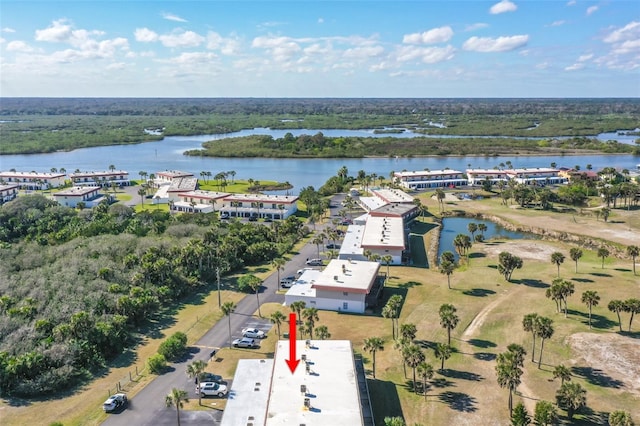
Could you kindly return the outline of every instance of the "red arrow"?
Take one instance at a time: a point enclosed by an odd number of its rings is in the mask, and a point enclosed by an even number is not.
[[[299,359],[296,359],[296,326],[297,324],[296,313],[290,313],[289,318],[289,340],[290,344],[289,351],[289,359],[285,360],[292,374],[294,373],[300,361]]]

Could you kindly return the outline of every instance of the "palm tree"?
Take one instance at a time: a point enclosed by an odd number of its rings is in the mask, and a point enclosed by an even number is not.
[[[297,322],[302,323],[301,318],[301,314],[302,310],[304,310],[307,304],[303,301],[295,301],[297,302],[292,302],[289,307],[290,307],[291,311],[296,313]]]
[[[630,413],[621,410],[617,410],[609,413],[608,424],[611,426],[634,426],[634,423]]]
[[[452,353],[452,349],[450,345],[447,344],[437,343],[435,348],[434,349],[435,356],[436,358],[441,360],[441,367],[440,371],[444,371],[444,366],[445,360],[449,359]]]
[[[376,351],[384,351],[384,342],[382,338],[376,337],[365,338],[364,343],[363,350],[372,353],[372,369],[373,377],[375,380],[376,374],[375,376],[376,358]]]
[[[482,235],[484,241],[484,234],[487,230],[487,225],[483,223],[479,223],[477,226],[478,230],[480,233],[480,235]]]
[[[553,378],[555,379],[560,378],[561,380],[561,386],[564,385],[565,381],[570,381],[571,379],[571,371],[566,366],[562,365],[559,365],[554,368],[553,374]]]
[[[456,309],[453,305],[449,304],[444,304],[440,306],[439,312],[440,320],[440,325],[447,330],[448,339],[447,341],[447,345],[451,345],[451,330],[455,328],[459,322],[459,318],[456,314]]]
[[[564,383],[556,393],[556,398],[558,406],[566,409],[569,420],[572,420],[574,413],[584,406],[586,405],[586,391],[579,383]]]
[[[259,317],[262,317],[260,307],[259,295],[259,291],[262,285],[262,280],[258,277],[252,274],[250,274],[241,276],[238,281],[240,288],[247,287],[256,294],[257,301],[257,305]]]
[[[271,265],[272,266],[277,269],[277,280],[279,286],[280,280],[280,271],[285,269],[284,268],[285,264],[286,266],[286,261],[283,257],[279,257],[272,260]]]
[[[331,335],[328,330],[328,327],[324,325],[320,325],[322,326],[318,326],[315,330],[316,338],[320,340],[324,340],[328,339],[332,336]]]
[[[604,269],[604,264],[605,258],[609,256],[610,254],[609,250],[608,249],[604,247],[600,247],[597,252],[597,256],[601,258],[602,260],[602,269]]]
[[[184,390],[173,388],[171,393],[167,394],[165,398],[165,403],[167,407],[175,407],[177,412],[177,420],[178,426],[180,426],[180,410],[183,406],[183,402],[188,402],[188,393]]]
[[[440,208],[440,209],[441,214],[444,210],[444,203],[443,203],[446,196],[444,191],[440,188],[437,188],[435,192],[436,192],[436,197],[438,201]]]
[[[390,275],[390,269],[389,267],[390,265],[393,261],[393,257],[390,255],[385,255],[380,258],[381,262],[385,264],[387,267],[387,280]]]
[[[629,327],[628,331],[631,332],[631,328],[633,319],[635,314],[640,314],[640,299],[631,298],[624,301],[623,304],[624,304],[623,309],[626,312],[630,313]]]
[[[635,276],[636,274],[636,259],[640,254],[640,247],[635,245],[631,245],[626,248],[627,255],[628,255],[632,258],[633,272]]]
[[[588,306],[589,312],[589,328],[592,328],[591,320],[592,316],[592,307],[597,306],[600,300],[600,296],[598,295],[597,291],[591,291],[589,290],[582,293],[581,301]]]
[[[187,369],[186,372],[189,378],[194,378],[196,383],[199,384],[201,380],[201,376],[207,366],[206,362],[202,360],[197,360],[187,365]],[[199,401],[199,405],[201,405],[201,398],[202,394],[198,391]]]
[[[413,384],[414,392],[417,393],[416,376],[416,370],[419,365],[425,361],[425,355],[419,346],[414,344],[410,344],[405,347],[403,351],[403,358],[406,364],[407,365],[412,368],[413,374]]]
[[[270,321],[277,326],[278,338],[280,339],[281,334],[280,327],[282,323],[286,320],[286,316],[280,311],[274,311],[270,316]]]
[[[553,252],[551,255],[551,262],[555,264],[557,267],[557,276],[560,277],[560,265],[564,262],[565,258],[564,254],[560,252]]]
[[[447,260],[441,260],[439,267],[439,269],[441,273],[446,275],[447,277],[448,284],[448,288],[451,289],[450,281],[450,277],[453,273],[455,269],[456,266],[454,262],[451,262]]]
[[[623,312],[625,308],[624,303],[622,300],[613,300],[609,302],[608,307],[609,311],[614,312],[617,314],[619,325],[620,332],[622,332],[620,313],[622,310]]]
[[[418,376],[422,381],[423,394],[426,401],[427,395],[427,381],[431,379],[434,374],[434,370],[431,364],[429,364],[423,361],[419,364],[417,368]]]
[[[538,364],[538,368],[540,368],[543,353],[544,341],[552,337],[554,333],[553,322],[550,318],[544,317],[538,317],[536,323],[536,335],[541,339],[541,343],[540,354]]]
[[[556,424],[558,419],[558,415],[556,407],[551,403],[547,401],[540,400],[536,403],[534,415],[534,421],[536,425],[543,426],[547,426],[551,425]]]
[[[532,333],[533,342],[532,347],[532,362],[536,361],[535,360],[535,348],[536,330],[536,326],[538,317],[538,313],[532,313],[524,316],[522,323],[524,331],[527,331]]]
[[[382,315],[384,318],[388,318],[392,320],[392,333],[393,339],[396,339],[396,324],[398,316],[399,316],[403,298],[399,295],[394,295],[389,298],[387,303],[382,310]]]
[[[407,323],[406,324],[402,324],[400,327],[399,334],[402,340],[403,340],[408,343],[412,343],[415,338],[417,333],[417,329],[415,324]]]
[[[232,344],[231,325],[231,313],[235,310],[236,306],[234,302],[230,301],[229,301],[222,304],[221,308],[223,315],[228,317],[229,339],[229,345],[231,348]]]
[[[304,319],[309,323],[310,329],[309,333],[308,334],[312,337],[313,333],[313,329],[315,325],[315,324],[318,320],[319,322],[318,309],[314,307],[310,307],[304,309],[301,314]]]
[[[384,426],[406,426],[406,424],[403,418],[399,416],[395,416],[397,417],[385,417],[384,420]]]
[[[470,222],[467,227],[469,232],[471,233],[471,239],[473,240],[475,236],[475,232],[478,230],[478,226],[476,223]]]
[[[324,244],[324,238],[322,234],[319,234],[312,239],[311,243],[316,245],[317,251],[317,257],[320,258],[320,246]]]
[[[528,426],[531,422],[530,417],[523,403],[519,402],[514,408],[511,417],[511,426]]]
[[[520,368],[517,352],[508,351],[503,353],[498,354],[497,360],[496,371],[498,384],[502,388],[507,388],[509,391],[509,401],[508,399],[509,415],[511,416],[513,412],[513,393],[517,390],[517,386],[521,383],[521,377],[524,371]]]
[[[576,274],[578,271],[578,260],[582,257],[583,253],[581,249],[575,247],[570,249],[570,255],[571,259],[575,262],[575,268]]]

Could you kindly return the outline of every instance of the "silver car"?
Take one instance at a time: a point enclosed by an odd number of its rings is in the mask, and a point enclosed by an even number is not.
[[[227,394],[227,386],[222,384],[211,382],[203,382],[196,386],[196,393],[199,393],[202,397],[207,396],[215,396],[222,397]]]
[[[244,337],[239,339],[235,339],[232,343],[234,347],[254,348],[258,346],[256,343],[255,339],[246,337]]]

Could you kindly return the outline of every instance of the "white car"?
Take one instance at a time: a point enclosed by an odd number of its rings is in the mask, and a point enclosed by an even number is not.
[[[118,393],[109,397],[103,404],[103,410],[106,412],[113,412],[119,408],[124,407],[127,403],[127,396],[122,393]]]
[[[283,288],[290,288],[293,284],[295,282],[296,278],[295,276],[289,276],[282,278],[280,281],[280,286]]]
[[[312,266],[323,266],[323,262],[322,259],[310,259],[306,261],[306,264]]]
[[[222,397],[227,394],[227,386],[222,384],[211,382],[203,382],[196,386],[196,393],[199,393],[202,397],[209,396],[215,396]]]
[[[252,338],[242,337],[244,338],[236,339],[231,343],[235,347],[253,348],[258,347],[255,340]]]
[[[256,328],[245,328],[242,330],[242,334],[244,337],[253,338],[257,338],[261,339],[266,337],[265,332]]]

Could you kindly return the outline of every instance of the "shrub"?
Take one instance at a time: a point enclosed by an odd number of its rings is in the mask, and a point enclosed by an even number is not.
[[[163,342],[161,344],[158,350],[158,353],[164,356],[165,360],[174,361],[181,357],[184,353],[186,349],[187,338],[186,334],[180,332],[176,332],[171,336]]]
[[[150,372],[154,374],[161,374],[166,367],[167,364],[164,356],[160,354],[155,354],[148,359],[147,364]]]

